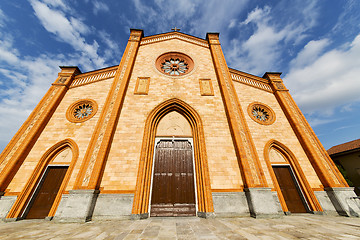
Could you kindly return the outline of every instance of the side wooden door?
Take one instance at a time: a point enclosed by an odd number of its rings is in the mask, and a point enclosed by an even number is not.
[[[273,166],[273,169],[282,194],[284,198],[287,207],[290,212],[295,213],[305,213],[307,212],[304,201],[301,195],[301,192],[298,186],[295,181],[295,177],[288,166]]]
[[[57,195],[60,187],[62,183],[68,168],[67,166],[49,166],[40,182],[38,187],[33,196],[29,204],[28,211],[25,218],[28,219],[41,219],[47,217]]]
[[[190,142],[186,140],[177,140],[173,141],[169,140],[161,140],[157,145],[155,152],[155,157],[152,192],[151,205],[151,216],[196,216],[195,197],[194,178],[192,154],[192,147]]]

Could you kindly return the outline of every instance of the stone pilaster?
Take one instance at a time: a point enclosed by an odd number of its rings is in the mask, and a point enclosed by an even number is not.
[[[101,179],[101,175],[104,169],[106,161],[111,145],[112,140],[125,97],[126,92],[132,71],[139,45],[143,34],[142,30],[131,29],[130,37],[126,48],[116,73],[112,87],[109,93],[104,107],[94,133],[92,137],[83,162],[80,173],[76,181],[75,189],[98,189]]]

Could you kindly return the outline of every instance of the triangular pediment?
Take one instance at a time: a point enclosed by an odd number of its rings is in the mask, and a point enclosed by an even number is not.
[[[208,48],[209,47],[208,42],[207,40],[196,37],[186,34],[179,32],[168,32],[166,33],[165,33],[149,36],[142,38],[140,45],[144,45],[151,44],[163,41],[166,41],[174,39],[178,39],[187,42],[191,43],[204,47]]]

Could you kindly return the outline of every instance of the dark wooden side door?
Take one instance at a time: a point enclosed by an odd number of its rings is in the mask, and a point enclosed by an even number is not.
[[[275,174],[283,196],[289,211],[293,213],[306,213],[307,211],[305,207],[303,198],[302,198],[300,190],[295,182],[295,179],[290,169],[290,167],[286,166],[273,166],[273,169]]]
[[[156,146],[153,182],[151,204],[151,216],[196,216],[195,198],[194,179],[192,153],[191,143],[186,140],[177,140],[173,141],[169,140],[161,140]]]
[[[49,166],[40,183],[29,205],[28,211],[26,215],[26,219],[39,219],[47,217],[57,195],[66,173],[68,166]]]

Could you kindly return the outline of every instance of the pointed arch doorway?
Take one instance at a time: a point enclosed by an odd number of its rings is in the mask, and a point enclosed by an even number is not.
[[[282,208],[285,213],[292,213],[321,212],[323,211],[299,163],[297,159],[290,149],[278,141],[272,139],[265,145],[264,152],[264,157]]]
[[[199,115],[191,106],[179,99],[174,98],[166,101],[160,104],[151,111],[146,121],[145,126],[143,142],[140,160],[132,213],[134,218],[146,218],[150,216],[182,216],[187,215],[205,217],[212,215],[214,210],[212,200],[204,137],[202,122]],[[170,181],[176,182],[171,185],[165,183],[161,190],[166,191],[166,187],[173,190],[168,190],[170,194],[158,192],[157,188],[161,188],[158,184],[169,182]],[[155,214],[159,203],[163,205],[169,204],[162,209],[162,213]],[[169,180],[155,180],[159,175],[167,176]],[[182,194],[186,194],[190,200],[186,201],[181,200]],[[176,164],[184,163],[184,168],[180,166],[179,169]],[[163,159],[156,159],[166,155],[171,156]],[[172,197],[171,193],[175,191],[177,196]],[[157,161],[167,162],[159,165]],[[170,171],[165,169],[170,167],[174,168]],[[167,198],[169,200],[156,200]],[[176,118],[183,119],[180,121],[176,120]],[[179,181],[176,180],[176,174],[178,177]],[[182,184],[188,187],[181,187]],[[157,170],[157,168],[163,169],[165,170]]]
[[[187,120],[178,112],[173,111],[166,114],[160,121],[156,133],[153,165],[152,184],[150,202],[150,217],[161,216],[196,216],[196,207],[194,177],[193,150],[191,127]]]

